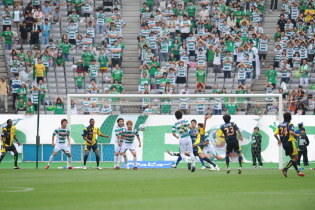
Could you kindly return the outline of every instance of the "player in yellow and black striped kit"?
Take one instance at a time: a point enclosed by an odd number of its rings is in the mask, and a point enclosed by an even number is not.
[[[2,139],[1,151],[0,164],[3,159],[8,151],[12,151],[14,154],[14,169],[20,169],[17,165],[18,157],[18,153],[13,143],[15,139],[19,146],[20,144],[15,134],[16,132],[16,127],[12,125],[12,121],[13,120],[9,119],[7,121],[7,127],[6,125],[3,129],[2,127],[1,141]]]
[[[295,133],[294,130],[294,126],[291,122],[292,117],[290,112],[289,114],[289,112],[283,114],[284,122],[279,125],[274,133],[275,138],[278,140],[278,144],[280,145],[282,144],[284,151],[285,149],[286,156],[290,156],[291,159],[285,168],[282,169],[282,172],[285,177],[287,177],[287,173],[289,168],[293,165],[293,166],[297,172],[298,176],[305,176],[304,174],[300,172],[297,166],[298,154],[298,150],[296,145],[296,141],[295,137],[299,137],[300,135]]]
[[[84,128],[82,136],[85,141],[85,147],[84,164],[83,169],[86,169],[86,162],[88,158],[88,156],[91,150],[92,149],[95,154],[97,165],[97,169],[102,169],[99,165],[100,158],[98,148],[97,141],[97,137],[99,136],[109,138],[109,136],[104,135],[101,133],[99,128],[95,126],[95,121],[92,117],[89,122],[91,124],[85,128]]]

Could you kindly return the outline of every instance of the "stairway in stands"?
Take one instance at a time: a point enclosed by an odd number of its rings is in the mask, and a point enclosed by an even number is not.
[[[265,74],[271,64],[273,64],[274,56],[274,41],[273,37],[275,33],[278,26],[277,25],[278,18],[280,14],[281,5],[281,1],[278,2],[278,11],[272,11],[270,14],[269,10],[270,6],[270,1],[266,1],[264,22],[263,23],[264,33],[268,35],[270,39],[270,41],[268,45],[268,52],[264,68],[261,63],[261,74],[258,80],[255,80],[253,84],[253,88],[252,89],[254,93],[261,94],[265,94],[264,86],[266,85],[266,78]]]
[[[1,43],[0,46],[0,78],[4,77],[7,78],[7,82],[9,83],[11,78],[9,78],[8,70],[6,61],[5,54],[4,46]],[[12,110],[12,96],[9,95],[8,98],[8,113],[14,113],[14,110]],[[3,108],[4,104],[0,104],[1,108]],[[5,113],[4,110],[0,112],[1,113]]]
[[[138,43],[137,38],[140,32],[140,27],[139,23],[140,19],[140,8],[141,0],[133,0],[131,1],[122,1],[122,19],[126,22],[126,26],[123,30],[123,38],[124,38],[123,42],[125,43],[126,47],[123,59],[122,66],[125,78],[125,89],[128,94],[134,93],[138,93],[138,81],[140,77],[139,66],[140,68],[140,63],[138,59],[137,47]]]

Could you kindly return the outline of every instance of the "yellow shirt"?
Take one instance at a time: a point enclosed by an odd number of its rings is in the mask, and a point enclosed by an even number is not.
[[[43,64],[37,64],[36,63],[35,68],[36,77],[44,77],[45,67]]]
[[[2,129],[2,133],[1,136],[5,145],[6,146],[10,146],[12,145],[14,141],[14,137],[16,132],[16,128],[15,126],[11,126],[11,128],[5,127]]]
[[[82,136],[85,137],[91,141],[92,141],[92,144],[90,144],[90,143],[86,141],[85,144],[88,145],[93,145],[97,143],[97,142],[96,138],[97,140],[98,135],[102,134],[101,133],[98,127],[94,126],[94,127],[87,126],[89,127],[84,128],[84,130]]]
[[[205,129],[204,128],[200,128],[199,131],[200,136],[201,135],[205,135]]]
[[[274,134],[279,135],[280,135],[280,138],[281,142],[291,141],[295,141],[296,140],[294,136],[295,135],[293,135],[288,132],[293,131],[294,131],[294,128],[293,123],[283,123],[279,125],[275,131]]]

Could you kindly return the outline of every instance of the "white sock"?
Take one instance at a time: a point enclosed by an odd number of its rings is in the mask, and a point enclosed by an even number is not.
[[[195,161],[196,161],[195,157],[193,153],[190,153],[190,157],[192,162],[192,166],[195,166]]]
[[[128,161],[127,156],[122,156],[124,157],[124,161],[126,165]]]
[[[116,155],[114,155],[114,166],[115,168],[118,164],[117,165],[118,160],[118,156]]]
[[[180,153],[180,155],[182,159],[182,161],[183,159],[185,163],[188,164],[188,161],[185,154],[184,153]]]
[[[72,165],[72,157],[68,157],[68,167],[71,167]]]
[[[134,167],[137,167],[137,157],[135,157],[137,156],[133,157]]]
[[[120,167],[121,159],[121,155],[118,156],[117,166]]]
[[[52,154],[49,159],[48,165],[50,165],[54,158],[54,156]]]

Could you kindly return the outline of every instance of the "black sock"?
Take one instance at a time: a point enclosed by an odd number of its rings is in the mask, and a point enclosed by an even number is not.
[[[213,166],[216,167],[216,164],[212,162],[209,158],[205,157],[202,159],[209,163]]]
[[[85,154],[84,157],[84,167],[86,164],[86,160],[87,162],[88,156],[90,154]]]
[[[178,152],[173,152],[173,156],[180,156],[180,153]]]
[[[286,164],[285,170],[287,170],[291,167],[293,163],[292,164],[292,160],[291,159],[287,165]]]
[[[99,154],[95,154],[96,158],[97,168],[99,165],[99,163],[100,159]]]
[[[176,162],[176,167],[182,159],[181,156],[178,156],[178,158]]]
[[[14,166],[17,167],[18,155],[18,153],[14,154]]]
[[[229,163],[230,161],[229,156],[226,156],[225,158],[226,162],[226,166],[229,167]]]
[[[244,157],[240,156],[238,158],[239,163],[239,167],[242,167],[242,162],[243,158]]]
[[[292,164],[296,171],[299,173],[300,171],[297,166],[297,162],[296,161],[292,161]]]
[[[1,153],[0,159],[0,163],[1,163],[5,155],[2,155]]]

